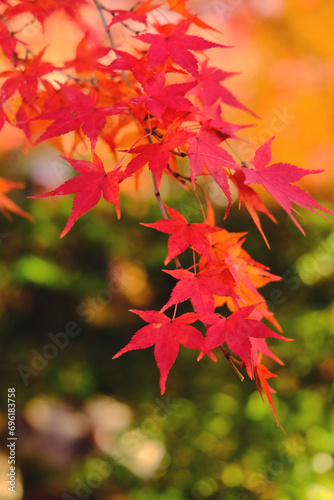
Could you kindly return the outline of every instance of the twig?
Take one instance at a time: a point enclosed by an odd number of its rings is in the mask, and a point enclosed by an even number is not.
[[[108,30],[108,25],[103,11],[104,7],[98,0],[93,0],[99,12],[100,17],[111,46],[114,51],[116,50],[116,47],[113,39],[109,29]],[[122,74],[122,75],[128,87],[131,87],[131,84],[125,71],[123,69]],[[116,53],[116,57],[118,57],[117,55]]]

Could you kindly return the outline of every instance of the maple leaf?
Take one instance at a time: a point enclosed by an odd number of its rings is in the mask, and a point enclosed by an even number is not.
[[[191,178],[195,187],[195,177],[203,172],[205,165],[211,175],[223,191],[228,201],[228,206],[225,215],[226,219],[231,203],[231,196],[228,183],[228,178],[224,168],[232,168],[236,170],[240,169],[232,157],[223,148],[219,146],[223,139],[221,135],[216,131],[211,129],[205,125],[203,125],[198,135],[188,140],[189,147],[188,154],[190,160]]]
[[[128,20],[133,20],[145,24],[147,27],[147,18],[146,14],[160,6],[152,4],[152,0],[148,0],[141,3],[135,8],[130,10],[117,10],[105,9],[113,15],[113,18],[111,22],[108,26],[108,29],[115,24],[121,22]]]
[[[228,48],[226,46],[209,41],[197,36],[189,35],[185,35],[191,23],[191,20],[180,21],[177,25],[167,24],[163,26],[156,26],[160,33],[158,34],[150,34],[148,33],[137,36],[136,38],[151,45],[148,51],[148,68],[152,68],[164,63],[170,58],[177,64],[194,76],[198,75],[198,63],[196,58],[190,51],[199,51],[215,47]]]
[[[168,163],[171,152],[170,151],[182,144],[191,136],[195,134],[193,133],[182,129],[178,129],[176,125],[174,125],[168,130],[160,143],[156,143],[138,146],[130,150],[131,154],[138,154],[138,156],[132,159],[127,166],[125,172],[126,176],[131,176],[136,171],[148,163],[150,169],[155,175],[157,180],[158,186],[160,185],[162,174]]]
[[[304,231],[292,213],[292,210],[298,213],[292,206],[292,202],[317,214],[317,210],[333,215],[333,212],[323,207],[306,192],[300,188],[291,184],[297,182],[306,175],[319,173],[323,170],[312,170],[302,169],[296,166],[284,163],[275,163],[267,166],[271,159],[271,143],[275,137],[273,137],[257,149],[252,163],[255,168],[244,168],[245,180],[245,184],[259,184],[263,186],[288,214],[292,220],[304,235]]]
[[[255,368],[255,376],[258,389],[263,402],[263,399],[260,384],[259,386],[259,381],[269,403],[277,423],[278,427],[280,427],[283,432],[285,432],[278,420],[274,406],[271,394],[276,392],[269,385],[267,381],[269,378],[278,376],[271,372],[262,364],[258,364]]]
[[[164,272],[179,280],[173,289],[170,299],[161,310],[161,312],[172,306],[190,299],[195,309],[198,313],[211,314],[214,310],[214,295],[227,296],[237,299],[238,295],[233,290],[224,280],[219,278],[219,273],[217,268],[210,268],[195,274],[187,270],[179,269],[170,271],[165,269]]]
[[[106,117],[120,113],[121,108],[113,107],[97,107],[97,95],[96,90],[92,88],[90,94],[86,95],[75,88],[69,87],[58,82],[69,104],[69,106],[61,107],[54,111],[43,113],[38,116],[33,118],[33,120],[55,120],[33,144],[35,146],[45,140],[65,134],[71,131],[77,130],[81,126],[83,133],[90,139],[91,145],[91,149],[94,150],[96,145],[97,139],[106,124]]]
[[[291,340],[273,331],[258,320],[248,318],[253,312],[256,306],[252,305],[243,307],[239,309],[226,318],[216,314],[202,319],[208,324],[213,324],[208,329],[206,335],[205,342],[207,349],[212,349],[226,343],[230,350],[234,353],[253,371],[254,366],[254,362],[252,358],[252,349],[251,338],[262,338],[273,337],[282,340],[289,341]]]
[[[114,73],[115,70],[121,70],[119,71],[130,70],[133,74],[133,75],[138,82],[143,82],[147,74],[151,74],[146,69],[144,62],[144,58],[138,59],[133,55],[123,51],[114,49],[117,58],[110,63],[109,65],[105,66],[101,64],[100,67],[101,71]]]
[[[10,59],[12,59],[15,52],[16,46],[19,41],[17,38],[15,38],[14,34],[8,30],[7,26],[1,21],[0,22],[0,45],[2,49],[6,56]]]
[[[161,121],[164,111],[169,108],[181,111],[194,111],[195,109],[192,103],[188,99],[183,96],[196,85],[196,81],[178,84],[172,84],[165,87],[165,75],[161,73],[154,77],[151,81],[142,83],[146,96],[139,96],[132,99],[132,102],[144,102],[147,110],[153,114]]]
[[[220,230],[207,224],[199,223],[188,223],[184,216],[176,210],[165,205],[167,212],[171,219],[163,219],[151,224],[141,223],[142,225],[156,229],[160,231],[171,235],[168,241],[168,255],[165,260],[165,265],[178,255],[186,250],[191,245],[196,252],[205,255],[211,262],[210,251],[210,243],[205,235]]]
[[[200,27],[205,29],[209,29],[218,32],[220,32],[207,24],[197,17],[196,15],[192,14],[186,9],[185,4],[187,0],[167,0],[170,8],[171,10],[180,14],[184,17],[185,17],[191,20],[191,22]]]
[[[72,212],[64,229],[60,237],[64,237],[79,218],[98,203],[102,196],[108,202],[115,205],[118,219],[120,218],[119,195],[119,184],[124,178],[124,173],[119,171],[120,167],[110,172],[106,172],[101,159],[94,153],[93,158],[94,163],[82,160],[76,160],[62,156],[61,157],[70,163],[73,168],[81,175],[71,178],[57,188],[47,193],[30,197],[33,198],[41,198],[49,196],[73,194],[76,193],[73,204]]]
[[[9,99],[15,92],[17,90],[23,99],[34,106],[38,88],[39,79],[44,75],[52,72],[57,69],[52,63],[46,62],[42,62],[41,60],[46,49],[43,49],[39,54],[25,62],[25,68],[22,70],[16,67],[15,71],[7,71],[0,74],[0,76],[9,76],[2,86],[1,91],[1,95],[4,100]]]
[[[281,327],[275,319],[264,298],[257,290],[270,282],[282,279],[270,273],[269,268],[253,260],[247,252],[242,247],[246,233],[230,233],[222,229],[219,231],[211,234],[210,238],[212,242],[210,253],[213,265],[221,266],[223,262],[226,264],[231,278],[228,282],[246,305],[251,305],[258,302],[256,309],[254,310],[253,317],[260,320],[264,317],[268,320],[281,332]],[[232,312],[239,308],[235,301],[228,297],[221,297],[215,296],[215,306],[218,307],[226,304]],[[206,257],[202,256],[199,265],[199,270],[206,269],[208,262]]]
[[[12,216],[8,213],[11,212],[21,216],[27,219],[32,222],[34,221],[34,217],[22,209],[14,202],[5,195],[13,189],[20,189],[25,187],[25,183],[21,182],[16,182],[7,180],[3,178],[0,178],[0,210],[7,219],[12,220]]]
[[[99,66],[98,60],[106,56],[110,52],[111,48],[100,46],[91,46],[86,35],[78,44],[76,50],[76,55],[75,59],[68,61],[64,62],[63,68],[73,67],[77,73],[82,73],[86,72],[91,74],[93,70]]]
[[[220,99],[224,103],[228,105],[248,112],[258,119],[260,117],[245,106],[227,89],[220,83],[226,79],[239,74],[238,72],[228,72],[220,69],[208,67],[207,60],[202,65],[200,74],[197,78],[198,85],[195,90],[194,93],[200,97],[205,106],[210,106]]]
[[[206,106],[202,111],[204,117],[212,116],[213,119],[207,120],[206,124],[207,128],[216,130],[221,133],[222,140],[225,140],[229,138],[240,140],[234,133],[253,125],[238,125],[233,123],[227,122],[222,119],[222,112],[220,104],[215,106]]]
[[[46,19],[57,10],[63,10],[71,17],[76,18],[78,9],[82,6],[87,4],[87,0],[51,0],[47,2],[44,0],[18,0],[18,3],[14,6],[9,8],[6,12],[10,17],[15,16],[22,13],[29,12],[43,25]]]
[[[165,392],[167,376],[178,354],[180,344],[188,348],[199,350],[201,351],[204,347],[204,336],[194,327],[190,325],[200,318],[197,313],[187,313],[173,319],[158,311],[146,311],[132,310],[133,313],[137,314],[145,321],[149,324],[137,331],[128,344],[115,355],[113,359],[117,358],[126,352],[139,349],[144,349],[155,345],[154,353],[157,364],[160,371],[160,386],[162,395]],[[210,352],[206,353],[215,361],[215,357]]]
[[[245,184],[245,173],[242,171],[237,171],[230,177],[236,186],[238,190],[239,196],[239,210],[242,202],[244,204],[252,218],[268,247],[270,248],[268,241],[263,231],[257,212],[261,212],[268,216],[275,224],[277,221],[273,215],[269,211],[265,206],[257,193],[250,186]]]

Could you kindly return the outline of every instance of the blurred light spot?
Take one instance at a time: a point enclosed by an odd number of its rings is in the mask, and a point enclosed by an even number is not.
[[[333,500],[333,492],[332,492],[326,487],[320,484],[312,484],[307,487],[306,494],[306,499],[309,500]]]
[[[120,262],[112,266],[112,274],[111,278],[122,293],[131,303],[137,306],[144,306],[151,300],[153,292],[148,283],[148,276],[146,271],[142,266],[134,264],[133,262]]]
[[[219,413],[223,412],[228,414],[232,414],[236,412],[238,409],[238,405],[235,399],[227,394],[219,393],[215,394],[212,398],[212,405],[215,410]]]
[[[244,473],[241,467],[240,466],[235,464],[236,465],[229,465],[225,467],[222,473],[222,481],[224,485],[230,488],[236,487],[241,485],[243,483],[244,479]]]
[[[261,399],[261,398],[259,394],[260,393],[254,392],[248,399],[245,409],[245,413],[246,415],[250,420],[259,421],[267,414],[268,414],[268,409]]]
[[[205,453],[210,455],[215,448],[218,442],[215,436],[208,432],[202,432],[196,437],[195,442],[196,446]]]
[[[55,435],[61,435],[67,438],[73,439],[82,437],[86,435],[88,428],[88,420],[85,415],[73,410],[73,409],[64,403],[58,400],[45,398],[40,397],[40,398],[31,399],[25,406],[23,411],[26,421],[34,428],[40,431]]]
[[[144,433],[138,429],[137,429],[124,433],[121,437],[118,444],[116,453],[119,457],[120,463],[126,467],[139,477],[151,477],[159,467],[165,455],[165,449],[162,443],[157,440],[147,439]]]
[[[293,471],[294,469],[294,475],[299,478],[300,481],[302,477],[307,478],[308,478],[312,472],[312,468],[309,462],[304,458],[301,459],[294,464]]]
[[[92,422],[93,430],[96,443],[105,453],[109,453],[113,450],[115,443],[115,435],[126,429],[131,424],[132,418],[132,413],[130,407],[111,398],[106,396],[99,396],[87,402],[86,407],[86,411]]]
[[[211,418],[205,425],[206,429],[210,432],[213,433],[219,437],[223,437],[227,435],[230,431],[231,429],[231,425],[222,417],[218,416],[214,418]]]
[[[218,487],[217,483],[214,479],[210,478],[204,478],[202,479],[201,479],[195,483],[192,489],[192,495],[197,499],[203,499],[207,498],[217,491]]]
[[[312,466],[314,471],[319,474],[323,474],[329,471],[333,466],[334,460],[333,462],[333,457],[327,453],[318,453],[313,457],[312,462]]]

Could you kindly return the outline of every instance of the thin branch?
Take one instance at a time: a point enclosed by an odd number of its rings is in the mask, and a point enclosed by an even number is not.
[[[109,40],[110,45],[115,52],[116,48],[116,47],[113,39],[109,29],[108,30],[108,25],[103,11],[105,7],[98,1],[100,0],[93,0],[99,12],[100,17],[106,33]],[[131,84],[125,71],[122,71],[122,75],[128,87],[131,87]],[[118,57],[117,55],[116,53],[116,57]]]

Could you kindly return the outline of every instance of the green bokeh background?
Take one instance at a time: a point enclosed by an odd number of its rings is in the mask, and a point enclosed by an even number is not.
[[[160,271],[166,253],[167,236],[140,226],[139,221],[149,222],[160,217],[156,201],[121,198],[122,218],[117,223],[112,207],[102,203],[79,220],[67,237],[58,239],[71,208],[71,198],[51,200],[27,200],[25,196],[37,192],[28,179],[27,192],[13,191],[13,198],[36,217],[35,225],[15,216],[12,224],[1,216],[0,231],[3,235],[0,246],[1,407],[0,420],[4,447],[6,435],[6,388],[15,386],[17,395],[18,459],[26,500],[89,498],[93,500],[221,500],[331,500],[334,495],[333,461],[334,443],[333,379],[334,373],[333,327],[334,223],[303,212],[303,225],[307,234],[306,239],[282,212],[274,213],[279,222],[277,226],[263,219],[264,228],[273,249],[268,250],[247,214],[233,206],[230,217],[223,223],[223,208],[217,208],[217,222],[232,231],[249,231],[244,247],[255,260],[265,264],[285,279],[262,290],[286,335],[295,341],[287,343],[274,341],[269,344],[286,365],[280,366],[266,359],[267,366],[279,376],[271,382],[277,392],[274,403],[285,434],[277,427],[268,404],[262,402],[253,380],[241,382],[222,356],[216,364],[206,358],[197,364],[195,352],[182,348],[169,376],[166,395],[159,395],[158,372],[151,349],[129,353],[113,362],[112,357],[144,323],[129,311],[134,308],[159,309],[168,298],[174,281]],[[19,365],[31,367],[33,349],[41,353],[50,340],[47,333],[63,332],[68,322],[75,322],[81,331],[36,374],[28,377],[25,384],[18,370]],[[124,412],[111,423],[107,414],[99,423],[93,422],[88,410],[90,402],[103,397]],[[172,190],[171,204],[195,217],[192,195],[178,188]],[[152,472],[145,472],[145,462],[160,450],[161,459]],[[21,162],[20,157],[3,158],[8,178],[12,161]],[[120,429],[105,431],[102,426],[118,425]]]

